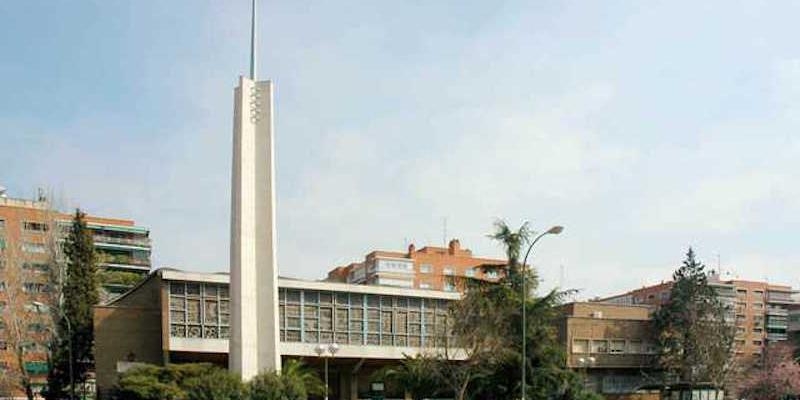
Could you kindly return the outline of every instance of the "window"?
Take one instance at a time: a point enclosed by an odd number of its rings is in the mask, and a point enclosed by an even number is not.
[[[588,353],[589,347],[589,340],[585,339],[573,339],[572,348],[572,353]]]
[[[4,229],[5,227],[5,221],[4,219],[0,219],[0,230]]]
[[[430,264],[421,264],[420,267],[420,273],[431,273],[432,271],[432,265]]]
[[[0,292],[4,292],[6,288],[6,283],[4,281],[0,281]]]
[[[430,289],[431,287],[431,285],[427,283],[420,283],[419,287],[422,289]]]
[[[46,284],[42,283],[32,282],[23,282],[23,291],[27,293],[46,293],[50,292],[50,286]]]
[[[760,340],[755,340],[751,343],[755,346],[760,346],[762,345],[762,341]]]
[[[0,351],[4,351],[7,350],[7,343],[4,341],[0,341]]]
[[[454,283],[446,282],[444,285],[444,290],[447,291],[455,291],[455,286],[452,284]]]
[[[443,270],[443,274],[446,275],[454,275],[454,270],[453,268],[449,266],[445,266]]]
[[[591,343],[591,353],[607,353],[608,351],[608,342],[605,340],[592,340]]]
[[[27,263],[23,263],[23,269],[30,270],[36,272],[46,272],[50,270],[50,268],[48,264],[44,263],[38,263],[34,262],[30,263],[26,262]]]
[[[756,309],[762,309],[764,308],[764,304],[762,303],[753,303],[753,308]]]
[[[642,344],[643,344],[641,340],[630,340],[628,343],[628,353],[635,354],[641,354],[643,351]]]
[[[743,296],[747,294],[747,290],[745,289],[737,289],[736,291],[738,296]]]
[[[485,273],[485,276],[490,279],[497,279],[498,277],[498,272],[494,270],[490,270]]]
[[[763,296],[764,292],[761,290],[756,290],[753,292],[754,296],[761,297]]]
[[[666,292],[660,292],[660,299],[663,301],[665,301],[669,299],[669,292],[664,291]]]
[[[475,270],[471,268],[470,268],[465,271],[465,276],[468,277],[475,277]]]
[[[761,328],[754,328],[753,331],[754,333],[758,333],[759,334],[763,333],[763,329]]]
[[[24,221],[23,224],[23,229],[27,231],[38,232],[43,232],[47,231],[47,226],[45,223],[39,222],[28,221]]]
[[[22,245],[22,250],[26,252],[33,253],[45,253],[46,251],[45,245],[41,243],[23,242]]]
[[[609,352],[617,354],[626,352],[625,351],[625,340],[610,340]]]

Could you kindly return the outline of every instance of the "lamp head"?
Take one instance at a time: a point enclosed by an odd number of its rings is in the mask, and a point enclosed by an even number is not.
[[[562,226],[557,225],[552,227],[545,233],[550,234],[552,234],[557,235],[564,231],[564,227]]]
[[[332,343],[328,345],[328,351],[332,354],[330,355],[335,355],[339,350],[339,345],[336,343]]]
[[[315,353],[319,354],[317,355],[319,356],[323,355],[326,351],[326,346],[322,344],[318,344],[314,349]]]

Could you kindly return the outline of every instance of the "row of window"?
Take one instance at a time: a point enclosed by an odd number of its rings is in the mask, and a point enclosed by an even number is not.
[[[183,282],[171,282],[169,288],[170,295],[169,300],[170,335],[176,337],[203,338],[228,338],[230,334],[230,301],[229,286],[220,284],[206,284]]]
[[[448,303],[444,300],[393,296],[307,290],[281,289],[279,296],[280,301],[279,310],[280,330],[281,340],[289,342],[326,343],[334,341],[342,344],[422,347],[427,346],[443,346],[447,333],[447,323]]]
[[[573,339],[572,344],[572,353],[581,354],[656,354],[656,348],[654,344],[640,340],[612,339]]]

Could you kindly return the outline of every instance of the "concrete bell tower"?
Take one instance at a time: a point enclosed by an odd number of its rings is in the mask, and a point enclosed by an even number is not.
[[[240,77],[238,86],[234,91],[233,154],[232,171],[230,263],[230,283],[232,310],[232,319],[229,355],[229,370],[238,373],[246,380],[265,370],[280,370],[281,360],[279,350],[278,299],[276,250],[274,135],[273,112],[273,84],[270,80],[256,81],[256,0],[252,0],[250,77]]]

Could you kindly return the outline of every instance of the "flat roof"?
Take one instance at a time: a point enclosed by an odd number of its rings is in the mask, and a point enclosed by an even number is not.
[[[278,277],[278,286],[282,288],[317,290],[369,294],[432,298],[450,300],[457,300],[461,298],[460,293],[433,290],[402,288],[398,287],[371,285],[362,285],[323,281],[314,281],[283,277]],[[161,268],[156,271],[163,280],[190,281],[213,283],[229,284],[230,276],[226,273],[211,273],[183,271],[170,268]]]

